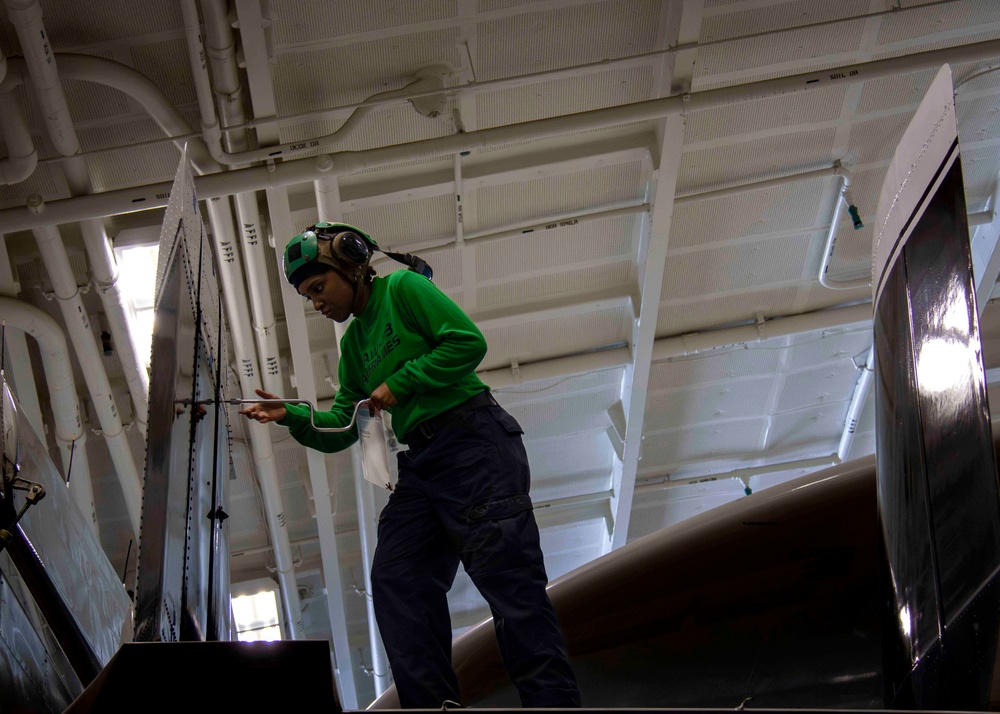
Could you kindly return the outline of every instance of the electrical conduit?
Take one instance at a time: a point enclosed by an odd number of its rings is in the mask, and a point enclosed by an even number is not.
[[[199,196],[206,198],[314,181],[320,175],[346,175],[399,163],[443,156],[461,152],[603,128],[757,99],[851,83],[938,67],[943,63],[971,62],[1000,56],[1000,39],[972,44],[745,84],[537,120],[368,150],[283,161],[271,166],[257,166],[201,177],[195,181]],[[102,194],[55,201],[48,205],[48,222],[64,223],[92,216],[103,216],[165,206],[170,183],[164,182],[106,192]],[[30,229],[39,223],[39,219],[23,208],[0,209],[0,223],[9,231]]]
[[[16,328],[33,337],[38,345],[55,423],[55,435],[63,463],[63,470],[69,478],[69,489],[71,497],[95,533],[99,537],[88,458],[86,452],[86,431],[83,427],[66,338],[56,320],[39,308],[19,300],[0,296],[0,314],[8,327]]]
[[[206,201],[220,264],[219,268],[235,354],[239,363],[237,372],[242,393],[249,396],[261,385],[250,320],[247,316],[242,267],[235,241],[235,234],[229,202],[215,199]],[[269,426],[253,422],[249,426],[252,452],[258,476],[275,557],[275,564],[289,635],[294,640],[302,635],[301,607],[272,443]],[[195,0],[182,0],[182,9],[202,121],[205,126],[218,128],[211,89],[207,74]],[[279,366],[273,313],[269,296],[251,303],[252,309],[260,310],[265,303],[271,318],[254,313],[255,322],[267,329],[257,331],[257,345],[269,370],[261,379],[266,390],[281,394],[284,388]],[[263,261],[258,216],[243,214],[241,224],[254,226],[256,240],[246,252],[251,271],[246,283],[265,290],[268,283]],[[251,193],[247,198],[237,198],[237,207],[248,211],[257,204]],[[217,17],[219,8],[206,4],[206,18]],[[223,77],[235,70],[235,61],[231,67],[220,67]],[[194,164],[202,172],[210,169],[208,163]],[[218,26],[217,22],[206,22],[206,32]],[[229,94],[226,104],[235,96]]]
[[[53,145],[63,157],[72,157],[80,152],[80,147],[68,108],[56,64],[42,21],[42,12],[37,0],[5,0],[11,19],[14,24],[25,56],[24,60]],[[137,356],[137,349],[128,324],[128,310],[125,299],[117,285],[117,272],[113,255],[102,222],[96,218],[87,218],[81,226],[90,263],[126,379],[134,407],[134,416],[144,437],[147,411],[148,376]],[[92,193],[85,160],[81,157],[68,159],[64,166],[70,191],[76,195]],[[28,135],[24,150],[32,144]],[[24,136],[15,138],[24,142]]]

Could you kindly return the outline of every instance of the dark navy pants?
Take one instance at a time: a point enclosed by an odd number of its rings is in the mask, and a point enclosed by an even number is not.
[[[381,514],[371,579],[374,610],[403,708],[440,708],[446,700],[460,702],[457,678],[451,663],[452,629],[446,594],[452,585],[460,561],[491,608],[499,650],[524,707],[555,707],[580,706],[580,696],[555,613],[545,591],[547,580],[529,493],[530,474],[518,422],[498,405],[478,406],[438,433],[427,444],[412,444],[408,451],[399,453],[399,481]]]

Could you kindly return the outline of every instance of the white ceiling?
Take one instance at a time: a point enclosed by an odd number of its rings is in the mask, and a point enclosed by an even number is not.
[[[870,343],[871,228],[881,183],[894,147],[941,61],[924,53],[1000,38],[1000,5],[992,0],[928,2],[881,0],[663,0],[443,0],[405,3],[314,0],[201,0],[210,59],[215,39],[231,32],[239,95],[212,79],[217,91],[256,125],[227,151],[309,141],[337,131],[356,104],[411,83],[421,68],[445,66],[443,99],[375,98],[351,132],[312,152],[289,153],[256,172],[240,163],[197,185],[202,198],[255,192],[265,234],[280,249],[291,235],[321,217],[356,223],[393,251],[418,252],[434,266],[435,281],[477,321],[490,344],[481,375],[525,429],[549,578],[555,578],[625,543],[734,499],[835,462],[874,451],[871,394],[862,402],[854,439],[842,441]],[[158,229],[163,210],[134,211],[128,196],[159,194],[175,173],[180,151],[165,135],[162,114],[117,80],[77,71],[67,53],[98,56],[140,73],[178,117],[165,131],[194,140],[203,122],[180,2],[42,0],[43,20],[94,193],[111,192],[105,205],[74,199],[29,81],[12,91],[23,103],[40,161],[28,179],[0,187],[0,221],[12,270],[3,289],[62,321],[24,203],[37,193],[60,228],[79,285],[92,273],[75,220],[98,215],[118,243]],[[276,426],[270,430],[306,637],[330,638],[341,670],[362,707],[374,697],[364,584],[365,569],[353,453],[313,458]],[[282,291],[274,251],[267,250],[267,280],[243,280],[243,292],[266,299],[274,311],[283,394],[332,398],[337,354],[334,327]],[[997,47],[952,60],[969,212],[985,211],[1000,169],[1000,95]],[[230,526],[234,582],[274,576],[275,560],[246,424],[235,419]],[[131,532],[122,492],[78,364],[76,385],[91,433],[88,446],[102,544],[116,569],[123,570]],[[833,290],[818,280],[841,180],[834,162],[848,170],[864,228],[855,231],[843,210],[827,277],[855,287]],[[462,575],[451,595],[456,629],[482,620],[489,612]],[[101,358],[126,425],[134,413],[121,360],[114,354]],[[983,327],[986,367],[999,363],[1000,315],[985,306]],[[8,58],[23,51],[7,13],[0,18],[0,48]],[[96,336],[106,310],[92,289],[82,296]],[[972,227],[988,259],[998,231]],[[127,433],[138,464],[146,453],[140,428]],[[820,81],[757,84],[817,70]],[[314,156],[333,154],[332,171],[319,172]],[[33,377],[44,406],[48,386],[37,368]],[[979,295],[988,306],[996,273]],[[907,56],[890,67],[864,63]]]

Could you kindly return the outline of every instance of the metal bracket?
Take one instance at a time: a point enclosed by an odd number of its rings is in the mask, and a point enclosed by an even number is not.
[[[10,500],[10,505],[6,506],[7,500],[13,498],[12,490],[26,491],[25,501],[9,522],[0,527],[0,552],[11,540],[13,531],[17,524],[29,507],[36,504],[44,498],[46,492],[42,485],[16,476],[16,467],[14,467],[13,476],[8,476],[6,468],[3,479],[3,499],[5,503],[4,513],[13,513],[13,504]],[[5,456],[4,462],[9,463]]]

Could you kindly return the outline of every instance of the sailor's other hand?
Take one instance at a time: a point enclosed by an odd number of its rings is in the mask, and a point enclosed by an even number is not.
[[[280,421],[285,417],[287,412],[283,403],[275,404],[256,403],[249,406],[239,412],[248,418],[262,423],[275,422]],[[263,399],[280,399],[279,396],[266,392],[260,389],[255,389],[256,394]]]
[[[387,409],[397,404],[397,400],[385,382],[384,382],[371,393],[368,399],[369,413],[373,416],[379,415],[383,409]]]

